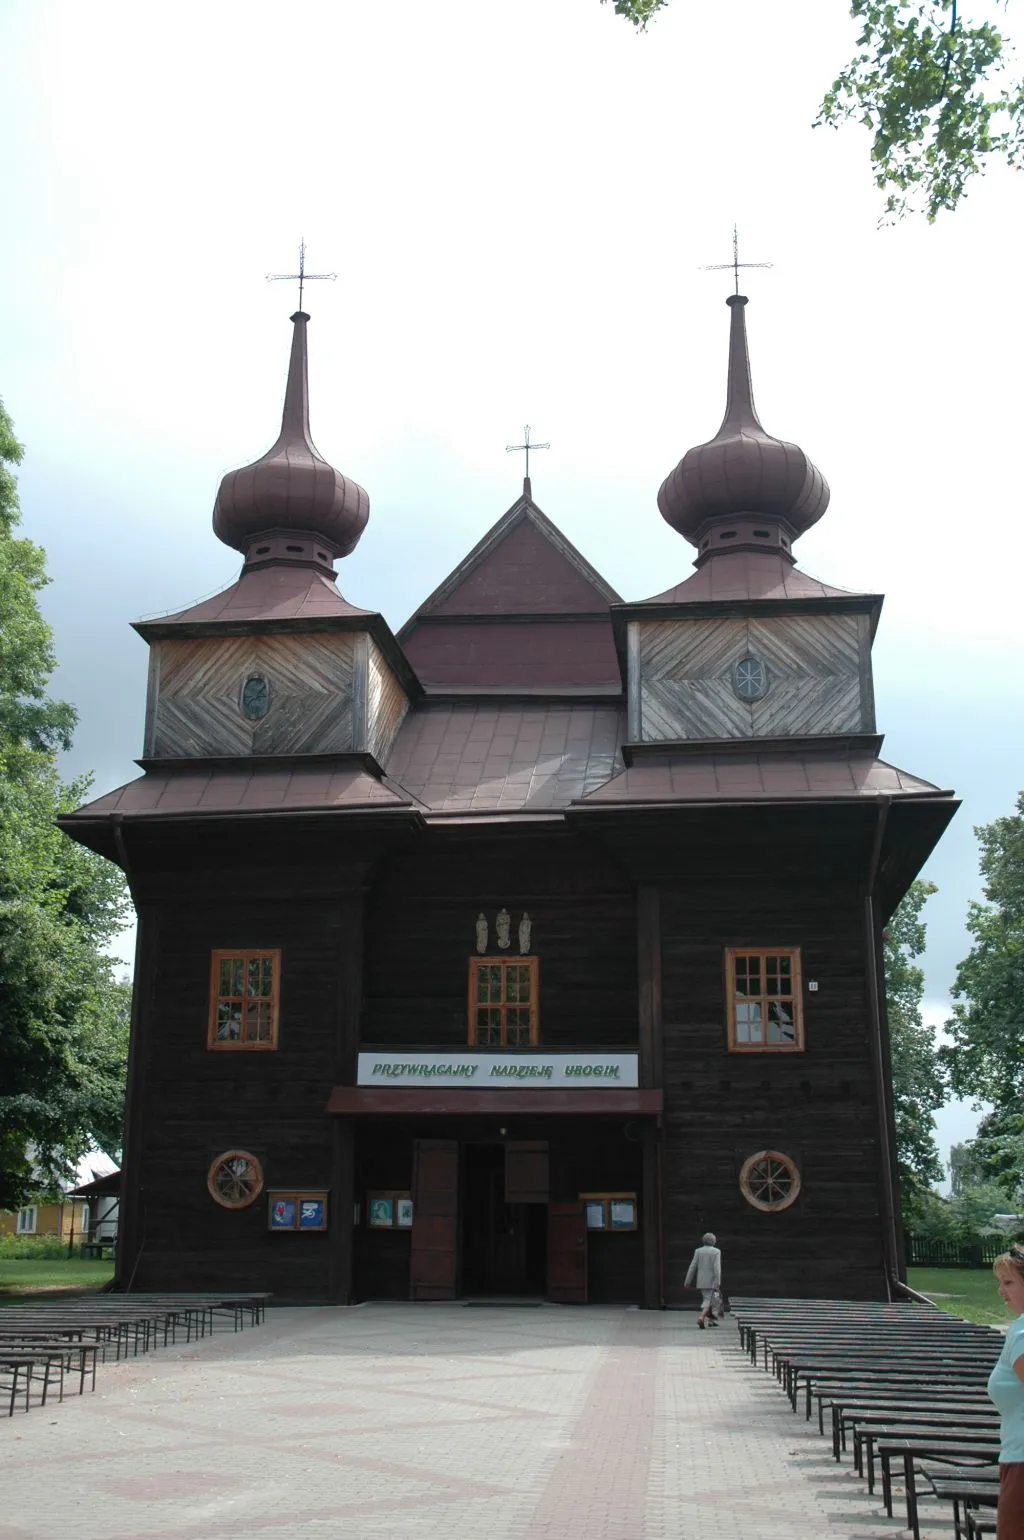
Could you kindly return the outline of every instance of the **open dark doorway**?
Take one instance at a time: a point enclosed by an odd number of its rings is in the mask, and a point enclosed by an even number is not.
[[[546,1282],[546,1205],[542,1203],[506,1203],[505,1188],[506,1173],[505,1146],[498,1144],[468,1144],[463,1146],[462,1171],[462,1293],[472,1295],[544,1295]]]

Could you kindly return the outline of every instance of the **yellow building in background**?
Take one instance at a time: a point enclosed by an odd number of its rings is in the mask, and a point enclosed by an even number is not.
[[[0,1210],[0,1236],[57,1238],[69,1244],[77,1243],[88,1235],[91,1216],[89,1201],[69,1197],[59,1201],[27,1205],[16,1211]]]

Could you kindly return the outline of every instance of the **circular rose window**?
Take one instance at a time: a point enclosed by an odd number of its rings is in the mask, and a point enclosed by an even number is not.
[[[207,1178],[208,1191],[218,1204],[231,1209],[241,1209],[255,1201],[263,1187],[263,1172],[259,1161],[246,1151],[232,1150],[217,1157],[210,1166]]]
[[[796,1199],[800,1191],[801,1179],[795,1163],[787,1156],[775,1151],[761,1151],[745,1161],[740,1173],[740,1186],[744,1197],[751,1205],[762,1211],[779,1212],[789,1207]]]

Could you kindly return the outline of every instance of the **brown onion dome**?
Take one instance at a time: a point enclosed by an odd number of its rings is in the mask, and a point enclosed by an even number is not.
[[[788,555],[790,543],[823,516],[831,494],[823,476],[800,447],[767,434],[760,423],[753,402],[744,314],[747,298],[736,293],[727,299],[731,312],[727,405],[722,425],[712,440],[690,449],[662,485],[658,497],[659,510],[668,523],[699,549],[698,562],[725,551],[774,548]]]
[[[213,530],[224,543],[246,554],[247,561],[302,559],[322,565],[353,551],[369,518],[369,498],[364,489],[335,470],[318,452],[310,436],[306,329],[309,316],[300,310],[291,317],[294,327],[280,438],[257,462],[226,474],[221,483],[213,514]]]

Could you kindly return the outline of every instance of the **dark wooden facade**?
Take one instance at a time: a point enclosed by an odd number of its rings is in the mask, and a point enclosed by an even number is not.
[[[310,551],[278,531],[247,550],[241,579],[226,595],[141,630],[154,649],[143,777],[64,819],[66,830],[124,867],[140,914],[117,1280],[126,1289],[269,1289],[281,1300],[333,1301],[519,1294],[675,1308],[692,1302],[684,1272],[703,1230],[718,1234],[731,1292],[883,1298],[902,1265],[881,958],[883,926],[956,809],[952,796],[879,760],[868,657],[880,600],[833,591],[793,570],[787,542],[799,525],[775,521],[772,552],[719,551],[691,580],[645,604],[625,605],[539,511],[525,494],[395,639],[379,616],[351,608],[333,588],[334,511],[321,514]],[[539,1055],[635,1056],[636,1084],[379,1085],[360,1070],[360,1053],[387,1063],[468,1052],[467,977],[482,943],[494,948],[498,913],[530,919],[526,939],[504,936],[505,955],[538,959],[539,1041],[500,1060],[527,1074]],[[804,1037],[798,1051],[731,1051],[726,949],[794,951]],[[279,1036],[270,1051],[208,1047],[212,953],[280,952]],[[743,1165],[760,1151],[781,1152],[799,1175],[799,1196],[777,1211],[757,1208],[739,1183]],[[226,1209],[207,1186],[212,1164],[232,1150],[254,1157],[263,1179],[253,1202]],[[273,1231],[268,1204],[271,1194],[326,1194],[325,1229]],[[618,1194],[636,1228],[587,1229],[584,1198]],[[742,699],[736,666],[754,657],[767,705]],[[298,319],[288,400],[304,379],[304,333]],[[412,1223],[370,1224],[375,1201],[397,1217],[400,1197]],[[247,691],[254,678],[266,721],[246,722]],[[742,535],[768,541],[767,514]]]

